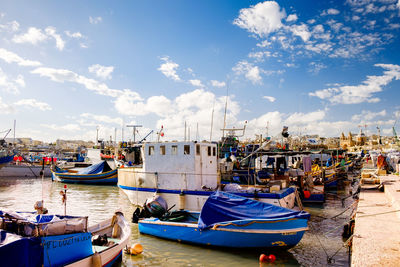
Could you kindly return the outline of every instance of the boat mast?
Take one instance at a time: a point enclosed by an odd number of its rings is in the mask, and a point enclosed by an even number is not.
[[[16,125],[16,121],[14,118],[14,126],[13,141],[13,147],[15,147],[15,137]]]
[[[224,123],[223,132],[223,136],[221,137],[224,137],[224,134],[226,126],[226,116],[227,110],[228,94],[228,85],[227,87],[226,100],[225,104],[224,115]]]
[[[213,123],[214,108],[215,106],[215,100],[214,100],[212,112],[211,117],[211,122],[210,137],[210,142],[212,141],[212,137]]]

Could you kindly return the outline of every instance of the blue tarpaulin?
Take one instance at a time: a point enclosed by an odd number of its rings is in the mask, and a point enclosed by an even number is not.
[[[96,174],[104,172],[110,171],[111,169],[107,162],[105,161],[101,161],[100,163],[92,165],[79,171],[78,170],[78,174]]]
[[[230,221],[237,220],[260,219],[278,219],[290,217],[306,219],[310,219],[310,214],[304,211],[296,211],[277,206],[267,203],[257,201],[247,198],[220,191],[215,191],[207,200],[202,208],[198,222],[198,226],[202,229],[211,227],[213,224]]]
[[[36,237],[24,237],[1,230],[0,231],[0,266],[18,266],[33,267],[42,266],[43,262],[43,251],[40,238]]]
[[[0,157],[0,164],[7,163],[8,163],[12,161],[14,156],[13,155],[10,155],[6,156]]]

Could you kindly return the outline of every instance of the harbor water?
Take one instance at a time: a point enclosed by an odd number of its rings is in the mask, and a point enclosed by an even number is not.
[[[253,266],[260,266],[259,259],[260,253],[276,255],[275,263],[263,263],[264,266],[349,266],[349,257],[348,250],[344,245],[342,238],[343,225],[348,221],[352,208],[345,211],[355,200],[349,196],[350,188],[346,188],[342,191],[328,193],[326,202],[322,205],[305,207],[305,210],[311,213],[310,228],[297,246],[286,251],[274,251],[266,249],[246,250],[219,249],[208,247],[202,247],[165,240],[139,234],[137,225],[131,223],[132,234],[130,244],[139,243],[144,247],[144,252],[137,256],[124,255],[121,266]],[[117,210],[122,210],[130,223],[132,214],[135,209],[121,189],[116,186],[98,186],[67,184],[67,201],[66,210],[68,215],[89,216],[89,225],[96,223],[108,218]],[[5,210],[33,211],[35,202],[44,199],[44,205],[51,213],[64,214],[64,208],[60,191],[64,190],[64,183],[52,182],[50,178],[41,179],[13,178],[0,178],[0,209]]]

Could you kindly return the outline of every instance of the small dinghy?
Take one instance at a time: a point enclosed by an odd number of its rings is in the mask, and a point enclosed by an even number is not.
[[[296,211],[257,201],[221,191],[217,191],[210,196],[205,203],[200,213],[196,212],[179,211],[165,214],[156,218],[139,219],[138,223],[140,233],[181,242],[223,247],[246,248],[254,248],[281,247],[286,249],[295,246],[302,238],[304,233],[308,228],[307,224],[311,214],[304,211]]]
[[[52,173],[52,180],[61,182],[66,183],[92,184],[107,185],[116,185],[118,181],[118,176],[117,169],[112,169],[105,160],[101,162],[93,165],[82,169],[78,171],[74,170],[67,170],[59,168],[56,166],[52,167],[51,171]]]
[[[110,266],[121,259],[123,250],[128,243],[131,231],[129,225],[121,212],[116,212],[113,217],[91,227],[87,227],[87,223],[88,217],[66,216],[41,214],[24,212],[8,212],[0,211],[0,266],[7,266],[100,266]]]

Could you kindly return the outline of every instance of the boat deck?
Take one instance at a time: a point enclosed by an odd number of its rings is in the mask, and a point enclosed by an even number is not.
[[[400,177],[395,175],[379,176],[386,189],[384,193],[377,190],[361,190],[359,201],[355,219],[355,223],[352,252],[351,266],[399,266],[400,256]],[[376,185],[369,185],[366,187],[376,187]]]
[[[112,238],[109,237],[107,238],[108,242],[113,242],[115,243],[110,246],[103,246],[93,245],[93,251],[96,252],[101,252],[107,249],[116,245],[121,241],[120,239]]]

